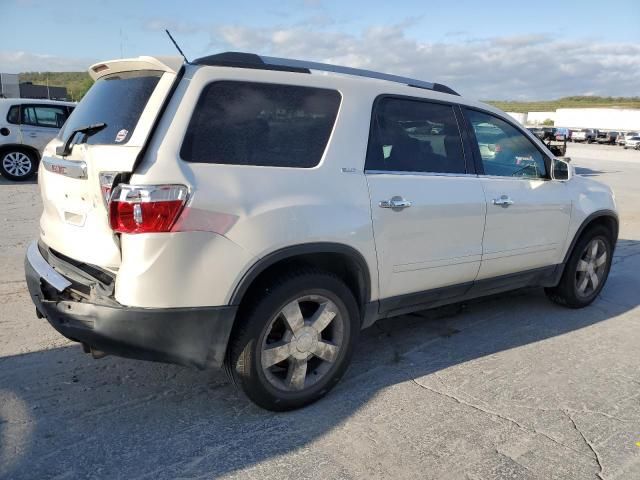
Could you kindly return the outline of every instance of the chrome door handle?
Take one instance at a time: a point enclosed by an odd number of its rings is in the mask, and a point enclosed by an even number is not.
[[[501,206],[504,208],[509,207],[509,206],[514,204],[514,201],[510,199],[507,195],[503,195],[499,198],[497,198],[493,199],[493,204],[497,206]]]
[[[411,202],[399,196],[395,196],[388,200],[383,200],[378,203],[381,208],[388,208],[401,210],[409,207],[413,204]]]

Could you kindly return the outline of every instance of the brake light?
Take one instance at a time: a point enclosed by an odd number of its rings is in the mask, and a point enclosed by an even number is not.
[[[116,232],[129,234],[166,232],[170,231],[178,218],[186,202],[188,190],[185,185],[145,185],[141,186],[121,184],[113,189],[109,205],[109,219],[111,228]]]
[[[92,70],[96,73],[98,73],[109,69],[109,67],[108,66],[104,64],[100,64],[93,67]]]

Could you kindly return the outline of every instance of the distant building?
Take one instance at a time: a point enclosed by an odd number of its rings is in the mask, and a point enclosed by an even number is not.
[[[618,108],[613,107],[611,108],[562,108],[554,111],[519,113],[515,112],[506,112],[513,118],[521,124],[527,126],[538,126],[543,124],[547,120],[552,120],[555,126],[573,129],[579,129],[586,128],[616,131],[636,131],[640,130],[640,109]]]
[[[519,123],[522,125],[526,125],[527,123],[527,113],[513,112],[506,112],[506,113]]]
[[[31,82],[19,82],[19,74],[12,74],[0,73],[0,98],[19,98],[46,99],[68,101],[69,97],[66,87],[51,86],[43,85],[35,85]]]
[[[550,120],[554,122],[556,121],[556,111],[547,111],[537,112],[533,111],[531,112],[522,113],[518,112],[505,112],[509,115],[522,125],[527,126],[536,126],[543,125],[546,121]]]
[[[636,131],[640,130],[640,109],[618,108],[565,108],[556,110],[556,121],[555,125],[570,128],[588,128],[619,131]]]
[[[0,73],[0,98],[16,98],[20,97],[19,80],[18,74],[12,74]]]
[[[533,112],[528,112],[527,117],[527,123],[530,125],[536,125],[534,126],[542,125],[545,121],[549,120],[556,121],[556,111],[531,111]]]
[[[21,98],[44,99],[67,101],[69,100],[67,89],[64,87],[41,85],[35,85],[31,82],[24,82],[19,84],[20,96]]]

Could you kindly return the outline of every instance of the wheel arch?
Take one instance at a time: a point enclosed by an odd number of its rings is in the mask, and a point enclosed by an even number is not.
[[[617,213],[612,210],[605,209],[594,212],[585,218],[576,232],[569,247],[566,252],[563,260],[563,264],[566,264],[577,242],[583,234],[595,225],[602,225],[606,228],[611,231],[612,237],[612,254],[615,247],[619,231],[619,219]]]
[[[7,151],[15,149],[16,150],[24,150],[29,152],[35,155],[36,162],[39,162],[41,157],[40,152],[35,148],[31,146],[23,144],[15,143],[0,145],[0,154],[4,154]]]
[[[352,291],[361,309],[370,301],[371,293],[371,278],[368,265],[363,255],[353,247],[344,244],[325,242],[315,242],[285,247],[271,253],[260,259],[251,266],[243,276],[234,289],[229,304],[239,306],[251,293],[252,289],[270,276],[289,268],[300,266],[315,266],[336,274],[341,277]]]

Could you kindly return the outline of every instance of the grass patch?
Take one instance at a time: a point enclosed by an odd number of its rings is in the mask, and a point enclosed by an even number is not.
[[[529,101],[525,102],[504,100],[489,100],[484,102],[499,108],[504,111],[524,113],[534,111],[554,111],[559,108],[633,108],[640,109],[640,97],[610,97],[588,96],[571,96],[555,100],[543,101]]]
[[[87,72],[27,72],[19,74],[19,82],[31,82],[35,85],[46,85],[48,80],[49,86],[66,87],[72,101],[79,101],[91,86],[93,81]]]

